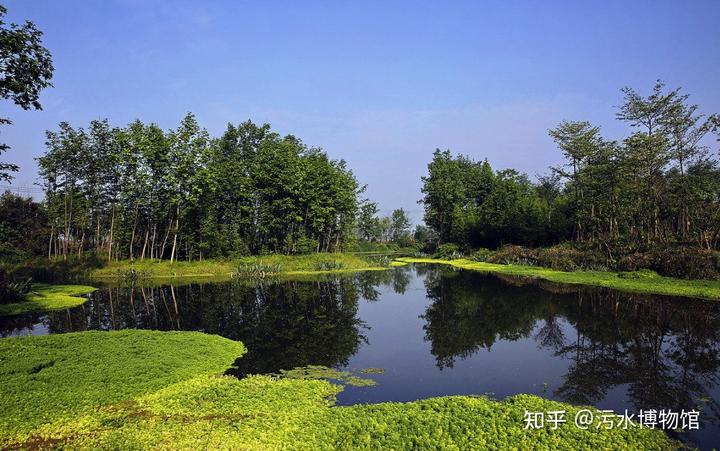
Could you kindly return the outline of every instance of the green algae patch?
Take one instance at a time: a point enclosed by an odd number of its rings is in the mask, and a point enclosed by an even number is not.
[[[332,408],[333,398],[342,388],[323,380],[278,379],[268,376],[251,376],[240,380],[225,376],[200,376],[139,397],[132,402],[97,408],[91,413],[38,430],[23,442],[14,442],[13,446],[30,447],[39,443],[51,443],[55,446],[88,449],[312,449],[653,449],[657,450],[676,449],[677,445],[661,431],[638,427],[606,429],[592,426],[583,431],[571,423],[560,425],[556,431],[548,427],[535,430],[524,430],[524,411],[543,412],[563,409],[571,420],[580,408],[528,395],[518,395],[500,402],[484,397],[459,396],[436,398],[407,403],[386,403]]]
[[[26,296],[26,300],[21,302],[5,304],[0,304],[0,316],[7,315],[14,315],[42,311],[64,309],[79,306],[89,299],[83,296],[96,290],[96,288],[90,286],[76,285],[59,285],[33,284],[30,293]]]
[[[88,332],[0,340],[0,448],[42,449],[55,448],[84,449],[528,449],[676,449],[678,445],[659,430],[635,427],[607,429],[591,426],[584,431],[570,423],[579,407],[522,394],[499,401],[484,397],[460,396],[434,398],[408,403],[386,403],[340,407],[334,406],[335,397],[344,387],[325,380],[325,376],[337,376],[323,367],[305,368],[294,373],[249,376],[241,379],[219,374],[246,350],[242,344],[219,337],[192,332],[159,332],[130,330],[119,332]],[[524,412],[545,412],[564,409],[569,422],[556,428],[525,430]]]
[[[385,370],[382,368],[371,367],[369,368],[364,368],[359,370],[359,373],[364,374],[384,374]]]
[[[0,339],[0,437],[0,449],[6,445],[5,438],[23,436],[42,426],[65,418],[72,419],[97,407],[131,400],[144,394],[154,392],[171,384],[200,375],[221,373],[232,365],[236,358],[245,353],[245,347],[240,343],[217,336],[193,332],[169,332],[125,330],[117,332],[85,332],[15,338]]]
[[[488,273],[493,273],[547,280],[558,283],[596,286],[630,292],[709,299],[720,299],[720,281],[704,280],[688,280],[663,277],[648,271],[638,271],[630,273],[619,273],[607,271],[578,271],[566,272],[533,266],[496,264],[483,262],[477,262],[465,259],[449,260],[426,258],[400,258],[396,260],[407,263],[428,263],[449,265],[458,268]]]
[[[308,366],[300,367],[289,370],[281,370],[276,376],[280,378],[303,380],[321,380],[336,381],[341,384],[358,387],[371,386],[377,384],[373,379],[358,377],[347,371],[341,371],[321,365],[310,365]]]

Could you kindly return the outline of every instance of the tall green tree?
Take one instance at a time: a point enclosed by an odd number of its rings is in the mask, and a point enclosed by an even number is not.
[[[8,99],[25,110],[34,109],[38,110],[42,109],[39,99],[40,91],[47,87],[52,86],[50,82],[54,70],[50,53],[41,43],[42,32],[31,22],[27,21],[22,25],[12,23],[7,25],[4,18],[8,10],[0,4],[0,98]],[[18,170],[17,165],[0,162],[0,181],[4,180],[8,181],[12,179],[11,173]],[[0,155],[9,149],[8,145],[0,143]],[[0,118],[0,125],[13,123],[9,118]]]

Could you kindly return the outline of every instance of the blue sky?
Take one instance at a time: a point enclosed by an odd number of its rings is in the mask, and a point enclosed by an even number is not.
[[[487,158],[495,168],[513,167],[533,175],[561,161],[546,130],[564,119],[589,120],[601,126],[607,137],[619,138],[626,127],[614,120],[614,106],[621,102],[620,88],[627,85],[647,93],[656,79],[664,79],[670,87],[682,86],[705,113],[720,112],[720,1],[571,1],[567,2],[509,1],[428,2],[372,1],[158,1],[148,0],[86,1],[6,0],[9,21],[33,20],[45,34],[44,42],[53,55],[55,66],[54,86],[41,94],[44,110],[27,112],[7,103],[0,105],[0,115],[11,117],[16,124],[0,129],[0,139],[13,147],[2,159],[22,165],[14,184],[31,185],[37,177],[34,159],[44,151],[44,132],[63,120],[79,126],[105,116],[118,126],[137,118],[171,129],[190,110],[212,134],[220,134],[228,122],[269,122],[278,132],[297,135],[309,145],[323,147],[333,158],[344,158],[384,212],[402,206],[420,220],[420,179],[435,147],[446,148],[480,159]]]

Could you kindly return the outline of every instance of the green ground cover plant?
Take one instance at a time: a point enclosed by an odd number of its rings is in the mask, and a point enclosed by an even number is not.
[[[218,374],[227,369],[236,358],[246,352],[243,344],[215,336],[192,332],[167,332],[132,330],[113,332],[96,331],[16,338],[0,339],[0,438],[0,448],[5,447],[7,438],[27,435],[40,426],[66,418],[72,419],[99,406],[125,401],[201,374]]]
[[[473,449],[506,448],[529,449],[675,449],[677,445],[660,430],[634,428],[589,428],[583,431],[570,425],[532,430],[524,430],[524,411],[565,410],[570,419],[579,408],[529,395],[517,395],[500,402],[486,397],[460,396],[433,398],[415,402],[331,407],[342,386],[311,377],[250,376],[240,380],[219,373],[246,350],[242,344],[216,336],[190,332],[154,332],[129,330],[121,332],[91,332],[1,340],[0,382],[2,415],[0,426],[0,447],[16,448],[191,449],[268,449],[291,448],[318,449],[401,449],[414,448]]]
[[[32,284],[30,291],[25,295],[25,299],[18,302],[4,304],[0,302],[0,316],[5,315],[14,315],[39,311],[63,309],[68,308],[75,307],[82,304],[88,300],[83,295],[97,290],[94,287],[81,285],[62,285]]]

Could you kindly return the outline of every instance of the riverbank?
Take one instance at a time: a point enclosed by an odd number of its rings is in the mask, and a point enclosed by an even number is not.
[[[0,316],[9,315],[16,315],[30,312],[63,309],[75,307],[82,304],[88,300],[83,296],[96,290],[94,287],[82,285],[61,285],[33,284],[30,293],[28,293],[25,300],[17,303],[0,304]]]
[[[264,274],[283,275],[295,275],[337,273],[387,269],[391,259],[380,256],[363,256],[346,253],[319,253],[303,255],[275,255],[244,257],[234,260],[178,261],[174,262],[153,260],[135,261],[125,260],[117,262],[111,262],[104,267],[93,270],[90,274],[92,278],[100,280],[122,279],[134,272],[135,277],[151,279],[182,278],[231,278],[234,273],[255,270]]]
[[[192,332],[165,332],[128,330],[119,332],[87,332],[0,340],[0,375],[0,448],[223,448],[264,449],[286,447],[321,449],[394,448],[503,448],[594,449],[611,448],[676,449],[676,444],[661,431],[634,427],[609,429],[590,427],[585,431],[565,423],[557,429],[524,430],[524,411],[541,412],[564,410],[571,419],[580,407],[546,400],[535,396],[517,395],[500,402],[484,397],[459,396],[435,398],[407,403],[387,403],[330,408],[336,395],[343,387],[324,380],[309,380],[254,376],[239,379],[219,375],[246,351],[243,344],[219,337]]]
[[[466,259],[448,260],[428,258],[415,258],[403,257],[395,260],[404,263],[425,263],[449,265],[458,268],[482,272],[502,274],[540,279],[558,283],[596,286],[630,292],[720,300],[720,281],[677,279],[659,276],[650,272],[641,271],[628,273],[605,271],[574,271],[568,272],[549,269],[541,267],[509,264],[509,265],[474,261]]]

